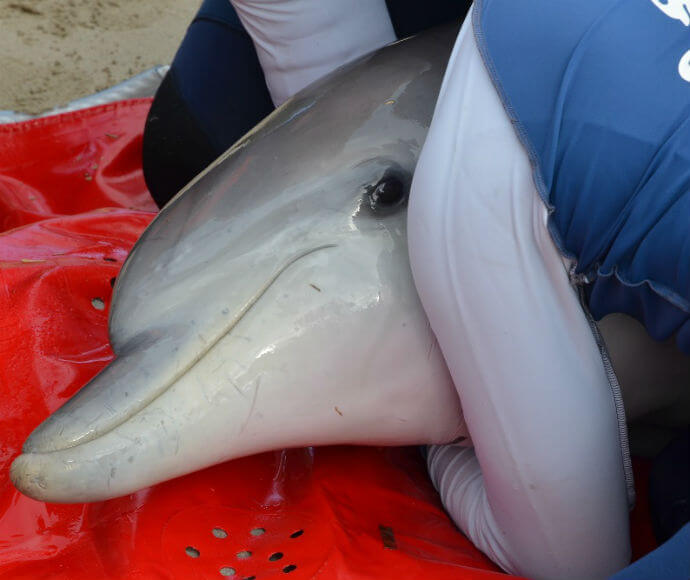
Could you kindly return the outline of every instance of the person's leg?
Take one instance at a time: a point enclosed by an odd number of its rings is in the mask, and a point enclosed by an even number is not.
[[[423,1],[417,0],[386,0],[388,12],[397,37],[401,39],[417,33],[423,30],[449,22],[463,20],[472,3],[471,0],[427,0]]]
[[[408,234],[411,263],[417,288],[458,390],[475,449],[457,446],[431,447],[428,462],[431,475],[451,516],[479,548],[510,572],[534,578],[604,578],[627,564],[630,556],[626,486],[616,410],[600,352],[564,264],[547,231],[547,212],[533,184],[531,165],[506,114],[477,49],[468,16],[451,56],[434,117],[414,178],[408,215]]]
[[[244,25],[254,42],[273,101],[277,106],[304,87],[346,63],[394,41],[396,38],[384,0],[289,0],[231,0]]]
[[[148,188],[160,208],[202,170],[274,109],[252,41],[242,26],[229,0],[206,0],[190,26],[169,70],[156,95],[145,126],[143,145],[143,169]]]

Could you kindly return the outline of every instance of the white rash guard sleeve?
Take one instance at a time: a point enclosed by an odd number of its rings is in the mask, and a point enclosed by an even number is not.
[[[451,56],[433,120],[413,181],[408,218],[409,249],[415,283],[456,385],[475,449],[455,445],[430,447],[428,462],[431,475],[451,516],[475,544],[507,571],[537,579],[602,579],[626,565],[630,557],[627,497],[616,410],[601,355],[565,266],[547,231],[547,211],[534,186],[529,159],[517,137],[483,63],[472,32],[470,14],[464,24]]]
[[[273,102],[277,107],[301,89],[347,62],[392,42],[397,39],[384,0],[231,0],[239,17],[253,40]]]

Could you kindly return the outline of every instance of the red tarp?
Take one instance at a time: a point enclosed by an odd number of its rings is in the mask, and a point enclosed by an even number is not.
[[[443,511],[416,449],[331,448],[281,451],[229,462],[119,499],[86,505],[56,505],[37,502],[18,494],[8,479],[9,466],[30,431],[114,357],[107,340],[107,316],[114,280],[131,246],[154,216],[155,208],[145,187],[140,167],[141,133],[150,100],[136,100],[0,127],[0,279],[0,578],[93,579],[97,578],[178,579],[208,578],[377,579],[421,578],[438,580],[501,577],[499,571],[456,530]]]

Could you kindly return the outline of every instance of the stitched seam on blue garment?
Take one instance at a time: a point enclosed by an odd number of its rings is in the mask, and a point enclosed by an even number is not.
[[[622,277],[617,267],[613,267],[610,272],[605,272],[601,269],[596,269],[596,278],[606,278],[614,277],[624,286],[630,288],[637,288],[641,286],[647,285],[652,292],[661,298],[686,314],[690,314],[690,301],[665,284],[647,278],[639,281],[630,281]],[[591,282],[596,281],[595,277]]]

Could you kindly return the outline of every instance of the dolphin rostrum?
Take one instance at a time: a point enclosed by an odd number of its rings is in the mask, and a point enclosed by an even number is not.
[[[137,242],[119,275],[109,320],[110,340],[117,358],[31,434],[10,472],[14,484],[27,495],[51,502],[85,502],[114,497],[232,458],[283,447],[341,443],[408,444],[450,441],[465,434],[458,398],[417,297],[408,264],[406,240],[406,197],[457,29],[452,26],[391,45],[349,65],[296,95],[236,144],[165,207]]]
[[[426,134],[457,28],[448,26],[390,45],[341,69],[297,94],[236,144],[165,207],[135,245],[119,277],[110,314],[110,339],[117,358],[31,434],[10,472],[16,488],[36,499],[54,502],[95,501],[117,496],[230,459],[277,448],[341,443],[394,445],[449,442],[468,435],[457,395],[415,291],[408,262],[406,235],[406,199],[415,165]],[[613,343],[613,366],[623,369],[622,392],[650,393],[649,381],[667,405],[690,377],[688,359],[652,341],[633,323],[614,319],[601,327],[606,340]],[[628,398],[639,415],[654,407],[653,401]]]

